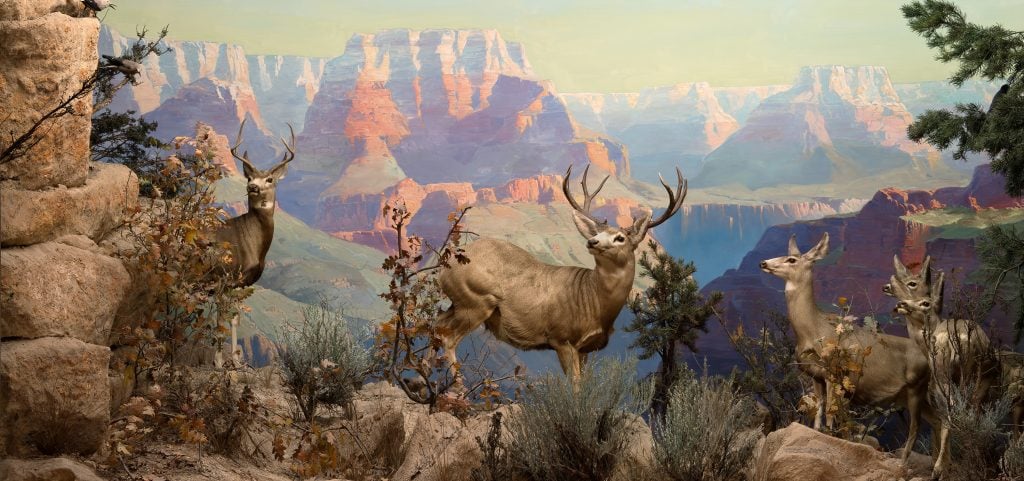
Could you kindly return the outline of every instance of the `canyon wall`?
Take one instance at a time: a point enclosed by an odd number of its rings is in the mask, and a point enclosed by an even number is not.
[[[124,166],[89,162],[91,96],[73,105],[74,113],[49,121],[40,131],[41,140],[21,158],[0,166],[0,303],[0,457],[96,453],[103,446],[109,422],[110,394],[108,375],[110,330],[132,282],[126,267],[104,246],[106,236],[123,222],[126,211],[136,208],[139,180]],[[14,131],[25,131],[41,114],[78,89],[97,67],[99,22],[75,1],[0,1],[0,118],[8,119]]]

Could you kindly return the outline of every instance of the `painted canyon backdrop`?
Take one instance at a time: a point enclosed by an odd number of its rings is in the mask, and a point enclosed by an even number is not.
[[[386,317],[388,309],[378,294],[387,289],[381,263],[397,243],[381,212],[384,205],[402,198],[414,214],[410,230],[436,242],[446,234],[448,213],[470,204],[468,231],[509,240],[551,263],[593,266],[560,191],[561,177],[570,164],[611,176],[597,214],[623,224],[643,209],[664,209],[664,193],[656,180],[680,166],[691,185],[682,211],[652,234],[672,255],[696,262],[701,287],[725,292],[724,314],[729,325],[756,323],[768,309],[784,309],[781,281],[757,269],[760,259],[782,255],[791,232],[805,249],[828,231],[833,253],[815,270],[819,302],[849,297],[855,314],[886,316],[893,306],[880,289],[891,273],[892,254],[917,263],[929,252],[937,265],[966,279],[978,265],[973,240],[987,225],[1024,222],[1024,200],[1003,195],[1003,180],[990,172],[981,156],[965,162],[907,138],[906,127],[922,112],[963,102],[989,103],[999,85],[972,81],[957,89],[944,81],[949,72],[906,27],[895,2],[858,2],[855,13],[843,2],[701,2],[521,2],[490,8],[464,2],[381,2],[381,6],[340,8],[349,2],[132,2],[107,16],[98,45],[102,54],[118,55],[133,41],[135,24],[159,27],[170,20],[171,53],[149,59],[138,86],[122,90],[110,109],[136,111],[159,123],[158,138],[193,134],[196,122],[208,123],[229,143],[245,119],[245,147],[260,168],[276,162],[290,123],[297,133],[297,155],[278,193],[277,233],[244,326],[247,355],[264,360],[278,322],[323,295],[368,324]],[[1024,1],[962,2],[975,21],[1024,24]],[[735,357],[716,321],[697,346],[715,371],[730,370]],[[218,190],[224,202],[244,208],[244,185],[234,163],[226,160],[235,173]],[[532,371],[557,365],[552,352],[518,354]],[[631,338],[619,330],[605,354],[623,355]],[[618,325],[632,318],[625,309]]]

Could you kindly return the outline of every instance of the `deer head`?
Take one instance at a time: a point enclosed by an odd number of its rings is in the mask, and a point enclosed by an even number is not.
[[[899,298],[899,290],[897,296],[900,300],[897,304],[895,311],[904,316],[916,329],[933,328],[936,321],[940,319],[943,297],[944,273],[939,273],[936,281],[931,284],[931,270],[923,269],[927,286],[927,295],[915,298]]]
[[[246,120],[242,120],[235,143],[230,149],[232,156],[243,164],[243,173],[247,181],[247,197],[250,211],[268,209],[273,210],[276,199],[276,186],[284,177],[287,171],[287,164],[294,159],[295,135],[291,125],[288,123],[292,139],[290,143],[281,138],[286,151],[282,160],[275,166],[267,170],[257,169],[249,160],[247,150],[240,156],[236,150],[241,146],[243,131]]]
[[[931,297],[933,273],[931,267],[931,257],[927,256],[916,274],[912,274],[900,261],[898,255],[894,255],[893,261],[895,274],[891,276],[890,282],[883,286],[883,293],[898,300],[917,300]],[[941,304],[936,308],[941,312]]]
[[[811,268],[815,262],[825,257],[828,253],[829,234],[825,232],[818,244],[805,253],[801,253],[797,245],[795,233],[789,238],[788,255],[765,260],[760,263],[760,267],[763,271],[781,278],[796,285],[809,284],[812,278]]]
[[[669,197],[667,209],[656,219],[652,219],[650,214],[644,215],[626,227],[611,227],[606,220],[599,220],[590,213],[593,200],[604,186],[610,176],[605,176],[593,193],[589,192],[587,181],[589,165],[585,168],[581,183],[585,201],[581,207],[571,193],[568,184],[572,168],[570,164],[562,183],[563,194],[573,209],[572,213],[575,225],[582,236],[587,239],[588,252],[593,255],[598,263],[609,262],[618,265],[625,264],[634,259],[634,252],[641,244],[649,229],[662,224],[679,210],[688,192],[688,183],[677,166],[677,187],[674,192],[659,174],[659,178]]]

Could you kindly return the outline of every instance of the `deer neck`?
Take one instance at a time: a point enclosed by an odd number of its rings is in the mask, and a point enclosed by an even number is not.
[[[631,257],[624,263],[601,257],[595,257],[596,265],[590,274],[597,294],[603,305],[611,307],[618,306],[615,310],[616,315],[624,304],[632,287],[635,274],[635,260]]]
[[[827,327],[823,322],[824,314],[817,306],[815,301],[813,285],[810,279],[805,282],[795,282],[787,280],[785,287],[785,295],[790,322],[793,328],[796,339],[798,349],[802,350],[813,347],[815,340],[824,335]]]
[[[265,255],[269,248],[273,237],[274,229],[274,209],[273,204],[269,207],[263,207],[258,204],[255,205],[250,201],[248,211],[245,215],[255,220],[258,224],[261,236],[260,249],[261,255]]]

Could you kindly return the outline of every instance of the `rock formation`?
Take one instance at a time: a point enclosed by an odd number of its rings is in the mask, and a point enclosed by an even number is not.
[[[197,119],[212,124],[219,132],[234,132],[242,119],[251,115],[250,128],[259,125],[263,132],[247,132],[247,140],[258,141],[257,133],[261,136],[274,132],[264,143],[276,143],[275,136],[287,136],[289,122],[299,133],[303,127],[306,111],[318,90],[326,63],[326,59],[289,56],[247,55],[242,46],[207,42],[164,40],[172,50],[165,55],[148,57],[145,61],[139,84],[121,89],[109,107],[113,111],[133,110],[161,124],[159,133],[167,136],[192,135]],[[102,54],[119,55],[129,48],[133,40],[105,26],[100,30],[99,49]],[[218,105],[227,105],[213,118],[195,116],[196,112],[219,108],[205,105],[211,101]],[[164,109],[157,117],[150,118],[150,114],[172,99],[178,106],[173,110]],[[236,113],[231,117],[224,114],[233,109]],[[232,121],[235,125],[234,130],[227,128]],[[227,93],[226,99],[214,96]]]
[[[292,175],[282,186],[283,208],[310,222],[346,216],[343,206],[367,194],[376,195],[408,177],[420,185],[468,181],[475,187],[497,187],[514,179],[562,173],[568,164],[591,162],[604,171],[628,177],[630,165],[621,144],[579,129],[550,84],[536,80],[520,45],[504,41],[495,30],[389,30],[374,34],[357,34],[350,39],[342,56],[328,62],[321,86],[309,109],[299,146],[304,155],[296,159]]]
[[[907,471],[901,464],[900,460],[863,444],[850,442],[824,434],[802,425],[794,423],[787,427],[769,434],[761,443],[754,462],[755,479],[771,481],[892,481],[909,478]]]
[[[910,141],[906,135],[906,128],[913,120],[890,81],[886,69],[882,67],[815,66],[802,68],[794,85],[789,90],[767,98],[752,112],[745,125],[705,159],[700,175],[694,179],[694,185],[702,187],[735,184],[755,188],[785,184],[817,184],[851,181],[865,176],[897,171],[927,174],[943,167],[938,152],[926,145]]]
[[[131,280],[121,261],[108,255],[98,244],[123,222],[125,211],[136,208],[139,181],[127,167],[90,163],[91,98],[74,104],[74,113],[52,121],[41,130],[43,139],[22,158],[0,166],[0,301],[4,304],[0,312],[0,457],[92,453],[102,447],[109,421],[108,361],[110,329]],[[82,6],[76,2],[24,0],[0,1],[0,118],[9,119],[12,129],[20,133],[63,98],[78,90],[98,65],[97,43],[99,24],[95,18],[79,18]],[[16,461],[7,461],[0,469],[0,474],[14,469]],[[57,466],[46,472],[73,471],[77,469]],[[81,479],[94,479],[86,474],[74,474]]]
[[[684,83],[666,87],[647,89],[635,94],[568,94],[562,95],[573,114],[581,119],[580,123],[598,132],[606,133],[625,144],[629,149],[633,178],[657,184],[659,173],[669,173],[678,165],[688,175],[696,175],[704,156],[715,149],[740,127],[739,122],[720,107],[717,91],[705,82],[695,83]]]

